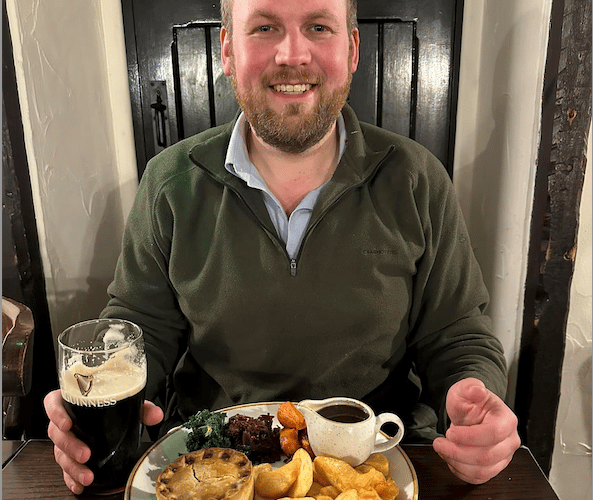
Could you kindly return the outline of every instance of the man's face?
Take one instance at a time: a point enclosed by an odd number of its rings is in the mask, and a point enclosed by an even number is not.
[[[326,135],[335,121],[348,96],[352,74],[357,68],[359,43],[358,30],[348,31],[346,19],[346,0],[234,0],[232,38],[224,28],[221,33],[223,69],[231,77],[238,101],[257,135],[269,144],[283,151],[296,154],[306,150]]]

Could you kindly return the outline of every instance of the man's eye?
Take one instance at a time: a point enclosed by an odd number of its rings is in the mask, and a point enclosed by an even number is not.
[[[314,32],[320,32],[318,33],[324,32],[328,30],[326,26],[320,25],[315,25],[311,27]]]
[[[270,32],[272,29],[272,27],[268,25],[265,25],[258,27],[256,31],[264,33]]]

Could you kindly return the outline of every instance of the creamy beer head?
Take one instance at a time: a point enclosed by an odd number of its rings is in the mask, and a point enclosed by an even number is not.
[[[63,398],[69,402],[81,406],[107,406],[134,395],[143,389],[146,383],[146,367],[144,358],[138,361],[138,355],[135,345],[113,353],[108,360],[98,366],[86,366],[80,358],[71,358],[70,366],[65,366],[60,375],[60,385]]]

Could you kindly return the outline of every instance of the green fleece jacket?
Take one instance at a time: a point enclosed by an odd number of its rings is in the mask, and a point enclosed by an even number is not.
[[[492,335],[490,320],[483,312],[488,296],[448,174],[436,158],[416,142],[359,121],[347,105],[343,111],[347,132],[347,147],[337,169],[317,202],[297,256],[290,259],[271,222],[260,191],[251,189],[225,169],[224,162],[233,123],[218,127],[172,145],[150,161],[143,176],[125,230],[122,253],[109,292],[111,299],[102,315],[129,319],[143,328],[148,359],[147,397],[167,409],[163,432],[203,408],[215,409],[248,402],[312,399],[342,395],[366,400],[378,411],[391,410],[401,415],[407,425],[407,440],[430,439],[446,427],[445,396],[450,385],[465,377],[477,377],[501,397],[506,391],[506,368],[500,342]]]

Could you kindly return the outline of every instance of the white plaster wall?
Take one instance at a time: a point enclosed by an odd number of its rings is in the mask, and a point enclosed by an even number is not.
[[[481,265],[485,281],[491,294],[489,310],[496,333],[503,343],[509,369],[509,388],[506,401],[512,406],[515,392],[517,363],[522,322],[524,287],[528,254],[529,232],[539,139],[543,80],[547,49],[551,0],[473,0],[465,2],[464,12],[454,173],[454,183],[468,226],[476,256]]]
[[[592,262],[592,153],[591,133],[589,136],[587,162],[580,211],[576,258],[570,298],[570,309],[568,317],[565,357],[562,373],[561,392],[556,430],[555,443],[550,476],[550,482],[561,500],[591,500],[592,496],[592,335],[593,328],[592,319],[592,281],[593,277]]]
[[[106,287],[112,278],[115,264],[120,248],[122,230],[137,184],[131,115],[120,4],[118,0],[6,0],[13,46],[27,151],[53,332],[58,333],[73,322],[97,316],[107,301]]]

